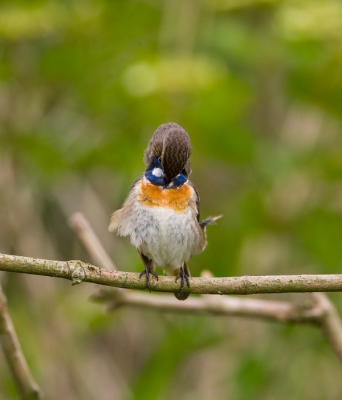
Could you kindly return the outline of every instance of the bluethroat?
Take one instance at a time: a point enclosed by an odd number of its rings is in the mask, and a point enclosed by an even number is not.
[[[155,272],[155,265],[162,267],[167,275],[175,276],[176,283],[180,278],[180,291],[175,293],[177,299],[184,300],[190,295],[184,291],[185,284],[190,287],[190,272],[187,264],[192,256],[203,251],[206,245],[206,227],[222,216],[211,217],[200,222],[200,213],[199,209],[200,201],[196,188],[188,178],[191,172],[190,163],[190,157],[192,150],[189,137],[185,130],[176,123],[167,123],[158,127],[150,141],[144,155],[144,162],[147,167],[142,177],[135,181],[122,208],[114,212],[111,218],[109,230],[121,236],[130,236],[131,242],[137,249],[145,268],[139,276],[145,275],[147,287],[150,291],[150,284],[151,274],[158,280],[158,276]]]

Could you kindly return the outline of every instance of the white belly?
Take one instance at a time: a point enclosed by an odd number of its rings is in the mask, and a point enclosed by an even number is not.
[[[130,217],[131,222],[129,232],[125,228],[125,234],[131,236],[131,243],[158,266],[163,267],[167,274],[173,274],[174,270],[179,268],[184,262],[188,262],[193,254],[201,252],[205,248],[204,232],[201,231],[193,212],[190,208],[184,213],[177,212],[170,208],[158,206],[154,207],[147,207],[143,205],[135,204],[133,213]]]

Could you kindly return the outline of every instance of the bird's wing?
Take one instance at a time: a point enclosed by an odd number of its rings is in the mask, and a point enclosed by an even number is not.
[[[193,189],[194,193],[191,199],[190,200],[189,204],[195,212],[198,223],[200,219],[200,198],[198,192],[196,188],[192,182],[188,180],[187,183]]]
[[[136,198],[136,192],[135,188],[140,182],[142,178],[138,178],[133,184],[130,190],[129,194],[124,203],[121,209],[117,210],[112,214],[110,224],[108,230],[111,232],[119,231],[116,233],[120,234],[120,227],[122,223],[123,220],[129,216],[133,205],[134,205]]]

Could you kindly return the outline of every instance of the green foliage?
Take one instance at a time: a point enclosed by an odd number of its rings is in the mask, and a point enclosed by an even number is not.
[[[66,220],[73,211],[84,212],[119,268],[140,271],[141,262],[127,239],[118,239],[106,232],[111,212],[120,207],[133,181],[143,173],[143,152],[154,130],[162,123],[174,121],[186,128],[192,140],[192,179],[201,194],[201,216],[225,214],[216,226],[208,228],[208,247],[202,255],[193,258],[189,266],[196,277],[206,268],[218,276],[313,273],[339,273],[342,263],[342,154],[342,73],[342,6],[338,0],[260,0],[180,1],[135,0],[2,1],[0,11],[0,252],[44,258],[91,260],[69,230]],[[55,280],[21,276],[2,279],[19,336],[35,376],[49,398],[122,399],[228,398],[233,399],[340,399],[339,370],[325,342],[312,330],[300,328],[290,331],[248,321],[174,316],[125,310],[106,316],[99,306],[86,302],[90,287],[72,288]],[[0,398],[16,399],[7,368],[1,362]],[[335,295],[335,302],[342,308],[341,296]]]

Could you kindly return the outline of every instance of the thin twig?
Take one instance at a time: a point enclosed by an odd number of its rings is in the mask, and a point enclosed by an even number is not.
[[[322,310],[321,317],[318,322],[328,342],[334,350],[335,353],[342,363],[342,324],[338,314],[335,307],[332,303],[324,293],[311,293],[312,299],[316,307]]]
[[[39,400],[43,399],[43,395],[40,389],[32,377],[25,359],[11,319],[7,309],[7,301],[0,284],[0,339],[2,346],[19,394],[21,399],[26,400]]]
[[[87,220],[81,212],[74,212],[70,217],[68,221],[70,226],[76,234],[87,250],[92,258],[95,264],[103,268],[111,270],[117,270],[117,269],[114,263],[109,257],[95,233]]]
[[[175,302],[172,297],[161,294],[154,294],[152,297],[142,293],[128,292],[120,292],[107,289],[103,289],[90,297],[92,300],[97,302],[106,303],[109,312],[118,308],[127,306],[146,310],[151,309],[166,312],[174,312],[182,314],[244,317],[255,318],[276,322],[287,323],[291,323],[308,324],[316,326],[321,329],[324,336],[338,359],[342,362],[342,323],[334,306],[324,293],[311,293],[312,299],[311,304],[300,305],[282,301],[277,301],[253,299],[244,299],[228,296],[230,297],[205,296],[189,298],[186,302]]]
[[[244,299],[233,297],[216,297],[211,296],[199,297],[193,297],[184,302],[175,301],[172,297],[161,294],[148,295],[132,292],[120,294],[109,289],[103,289],[100,293],[93,295],[91,299],[98,302],[102,302],[108,305],[109,310],[113,310],[119,307],[128,306],[136,308],[149,309],[186,314],[202,314],[220,316],[233,316],[258,318],[280,322],[288,322],[317,324],[322,314],[321,310],[317,307],[313,308],[308,304],[304,306],[294,305],[289,302],[253,299]]]
[[[333,275],[290,275],[268,276],[253,276],[214,278],[190,278],[191,286],[183,291],[192,294],[249,294],[272,293],[307,292],[333,292],[342,291],[342,274]],[[0,252],[0,270],[4,271],[39,275],[62,278],[70,280],[75,284],[86,282],[108,286],[142,290],[146,290],[146,283],[144,279],[139,279],[139,274],[127,272],[111,271],[78,261],[62,261],[48,260],[1,254]],[[161,292],[179,292],[179,284],[175,282],[174,277],[160,276],[158,281],[154,280],[151,283],[151,290]]]

